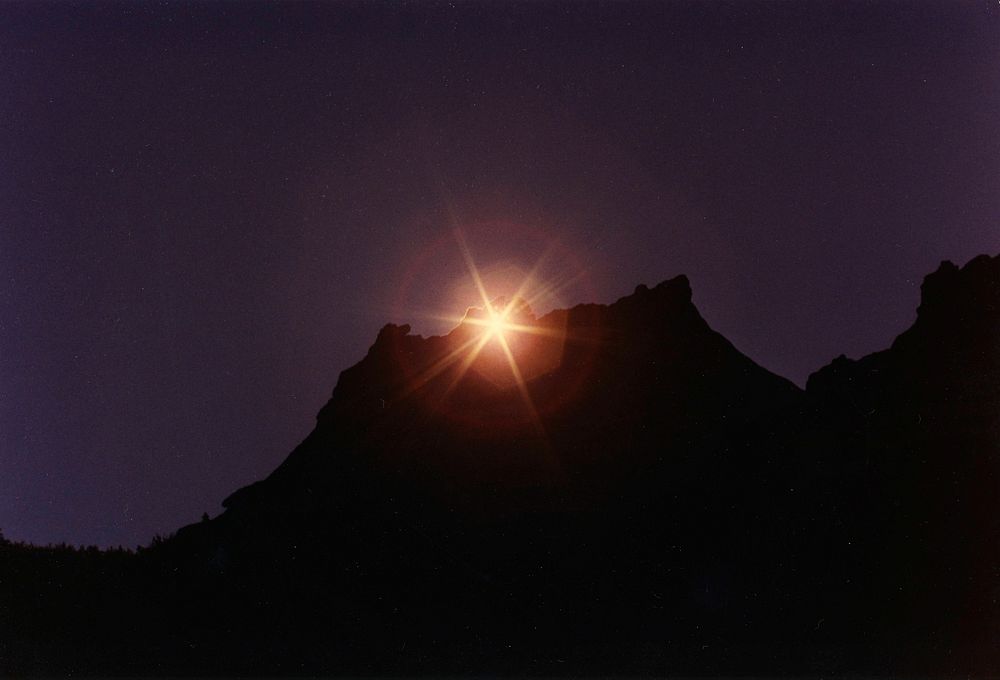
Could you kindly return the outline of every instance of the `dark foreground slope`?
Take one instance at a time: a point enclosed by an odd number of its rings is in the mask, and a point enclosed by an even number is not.
[[[820,438],[809,454],[822,456],[833,473],[823,493],[850,518],[839,540],[851,540],[842,559],[853,562],[865,581],[857,599],[867,604],[852,616],[868,615],[874,629],[873,641],[885,650],[912,648],[911,656],[943,670],[962,672],[970,670],[1000,672],[1000,360],[1000,257],[979,256],[960,269],[948,261],[924,280],[917,321],[886,350],[853,362],[841,357],[809,378],[807,389],[811,407],[821,420]]]
[[[411,336],[407,327],[386,326],[363,361],[344,372],[314,431],[268,479],[232,494],[220,518],[181,529],[173,539],[101,571],[24,548],[1,547],[2,660],[10,670],[56,672],[338,674],[443,673],[622,674],[872,672],[996,672],[998,623],[997,453],[1000,448],[1000,259],[981,257],[959,270],[948,263],[926,280],[917,322],[888,349],[854,363],[841,358],[811,378],[806,392],[757,366],[706,325],[692,304],[687,280],[680,277],[606,305],[583,305],[535,320],[526,309],[519,322],[538,331],[511,343],[528,384],[520,390],[493,340],[469,366],[464,360],[483,328],[469,321],[440,339]]]

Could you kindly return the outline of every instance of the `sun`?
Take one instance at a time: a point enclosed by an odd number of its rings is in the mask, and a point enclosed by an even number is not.
[[[511,326],[507,321],[504,315],[491,309],[488,314],[488,316],[484,323],[486,329],[485,333],[492,339],[496,339],[502,341],[506,339],[505,334],[507,331],[511,330]]]
[[[467,319],[475,325],[483,326],[484,330],[477,341],[473,341],[474,346],[466,353],[458,372],[457,382],[473,363],[488,342],[494,340],[500,346],[525,407],[536,427],[543,432],[541,421],[524,377],[512,350],[509,336],[515,333],[541,333],[541,329],[531,325],[526,325],[517,320],[511,320],[511,315],[527,302],[521,297],[533,283],[534,274],[541,262],[539,262],[513,295],[508,298],[499,298],[492,300],[485,287],[471,252],[460,230],[456,228],[455,235],[469,273],[483,303],[484,316],[477,319]]]
[[[507,368],[529,418],[539,433],[543,435],[545,431],[526,379],[514,351],[520,349],[522,359],[532,359],[522,353],[528,350],[524,340],[530,336],[543,336],[560,339],[565,335],[561,330],[536,323],[531,310],[531,303],[556,289],[554,284],[547,285],[536,277],[544,255],[510,295],[491,298],[461,231],[456,228],[455,235],[469,274],[482,304],[470,307],[463,318],[443,317],[477,331],[465,336],[460,344],[412,379],[407,391],[417,390],[436,376],[454,367],[454,376],[445,391],[445,396],[452,391],[489,345],[499,349],[499,356]]]
[[[482,307],[470,307],[461,323],[480,328],[479,341],[484,345],[493,339],[502,346],[510,343],[517,334],[525,333],[534,334],[545,334],[545,329],[530,323],[533,318],[527,301],[518,296],[511,299],[501,296],[489,301],[484,289],[484,299]]]

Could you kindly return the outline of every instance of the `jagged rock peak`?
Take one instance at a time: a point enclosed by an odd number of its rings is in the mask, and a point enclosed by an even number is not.
[[[679,301],[686,302],[691,302],[692,292],[688,277],[682,274],[670,279],[665,280],[660,283],[651,290],[646,284],[639,284],[634,290],[632,297],[643,299],[651,296],[675,298]]]
[[[924,317],[929,314],[935,315],[939,312],[948,313],[958,303],[990,304],[995,305],[1000,294],[1000,255],[991,256],[983,254],[974,258],[961,268],[950,261],[942,261],[937,270],[926,276],[921,286],[921,302],[918,308],[918,317]]]
[[[698,313],[692,301],[692,292],[689,279],[683,275],[679,275],[670,279],[665,280],[652,288],[643,284],[637,285],[632,294],[618,299],[612,307],[624,311],[639,318],[647,317],[651,320],[655,318],[662,318],[662,314],[689,316],[697,315]]]
[[[405,336],[409,334],[411,330],[411,326],[408,324],[396,325],[398,324],[389,323],[381,328],[376,339],[376,343],[388,339]]]
[[[937,270],[925,277],[921,287],[921,299],[915,323],[896,338],[889,349],[871,354],[858,360],[849,359],[842,355],[809,377],[806,390],[815,393],[834,390],[846,391],[859,389],[858,380],[882,381],[890,369],[906,375],[908,380],[937,379],[927,371],[934,367],[961,360],[968,355],[995,356],[995,352],[982,347],[994,347],[997,330],[996,319],[1000,311],[1000,256],[979,255],[960,268],[950,261],[942,261]],[[962,377],[956,374],[948,375],[946,370],[943,374],[949,379]]]

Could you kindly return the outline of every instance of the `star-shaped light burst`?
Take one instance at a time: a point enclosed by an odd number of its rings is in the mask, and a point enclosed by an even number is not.
[[[491,297],[461,230],[455,229],[455,235],[469,274],[481,300],[482,309],[470,309],[464,318],[445,317],[467,328],[482,330],[462,337],[461,343],[431,365],[423,369],[409,382],[406,393],[419,389],[437,376],[457,365],[450,383],[443,392],[445,396],[451,393],[487,347],[491,346],[499,348],[503,362],[507,365],[513,382],[517,387],[530,421],[544,436],[544,431],[538,411],[530,393],[524,373],[515,356],[515,347],[523,359],[536,364],[547,357],[534,355],[540,351],[538,343],[518,343],[517,335],[544,336],[560,342],[565,338],[565,330],[545,324],[536,324],[530,313],[531,306],[540,300],[549,299],[565,286],[571,285],[578,277],[567,277],[560,285],[541,282],[537,275],[545,259],[544,254],[509,297]]]
[[[455,233],[470,275],[482,300],[485,318],[466,318],[465,322],[483,327],[483,331],[475,345],[464,359],[453,384],[457,383],[476,359],[485,346],[492,340],[496,341],[502,349],[513,377],[532,422],[541,430],[541,421],[523,375],[511,349],[507,336],[511,333],[523,333],[544,334],[543,328],[519,323],[510,318],[517,304],[524,304],[522,296],[532,284],[532,280],[541,262],[537,263],[534,268],[520,285],[517,291],[506,301],[491,300],[470,250],[460,230],[456,230]]]
[[[495,337],[503,340],[505,331],[510,330],[510,325],[507,320],[505,315],[506,309],[499,311],[491,307],[488,311],[488,318],[480,322],[486,329],[486,333],[491,337]]]

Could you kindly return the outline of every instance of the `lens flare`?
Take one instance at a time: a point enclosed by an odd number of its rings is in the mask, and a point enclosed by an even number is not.
[[[491,338],[496,338],[503,342],[505,332],[509,327],[503,315],[497,313],[490,309],[488,318],[485,323],[486,331]]]
[[[522,371],[511,347],[512,337],[522,333],[544,335],[551,331],[520,321],[525,309],[531,309],[523,296],[534,283],[533,278],[545,257],[540,259],[510,299],[500,298],[492,299],[484,284],[470,249],[461,231],[456,229],[455,234],[469,273],[483,304],[483,313],[478,316],[467,314],[463,322],[482,328],[480,340],[464,359],[452,386],[458,383],[490,341],[494,341],[499,345],[530,419],[539,431],[545,431]]]
[[[391,399],[397,400],[420,391],[427,399],[422,403],[460,421],[496,426],[531,427],[546,440],[542,416],[553,412],[573,399],[575,388],[553,394],[543,376],[561,368],[568,342],[574,347],[574,361],[570,370],[574,386],[586,379],[595,343],[586,335],[579,337],[568,329],[569,315],[562,310],[536,318],[533,308],[549,304],[584,275],[568,271],[567,263],[580,264],[553,239],[528,270],[509,264],[498,277],[498,264],[481,270],[460,227],[453,225],[452,233],[466,268],[465,300],[471,288],[476,299],[463,316],[430,314],[426,317],[451,324],[450,332],[426,339],[427,352],[415,352],[403,339],[394,350],[407,377]],[[486,383],[503,392],[517,390],[512,400],[497,399]],[[558,259],[557,276],[542,277],[542,269],[552,269],[553,259]],[[486,395],[484,401],[473,395]]]

